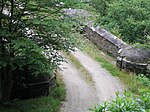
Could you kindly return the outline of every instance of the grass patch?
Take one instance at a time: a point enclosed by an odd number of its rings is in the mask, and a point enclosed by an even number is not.
[[[100,63],[102,67],[106,69],[114,76],[119,76],[121,74],[119,69],[113,65],[108,61],[103,58],[103,57],[98,56],[94,58],[96,59],[95,60]]]
[[[73,64],[73,66],[74,64],[76,68],[81,72],[83,77],[86,81],[92,85],[94,85],[94,82],[91,75],[90,74],[85,68],[86,67],[82,67],[84,66],[78,61],[80,60],[77,59],[71,54],[64,53],[65,57],[70,60]]]
[[[51,89],[50,93],[47,97],[45,96],[40,97],[38,98],[23,100],[17,100],[13,101],[12,105],[11,106],[3,107],[5,106],[0,106],[0,112],[60,112],[61,100],[62,102],[65,98],[65,88],[61,78],[60,75],[57,75],[57,85],[52,89]]]

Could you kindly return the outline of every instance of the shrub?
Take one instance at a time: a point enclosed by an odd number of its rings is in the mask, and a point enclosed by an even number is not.
[[[123,95],[119,95],[118,91],[116,94],[116,98],[109,102],[104,102],[103,104],[93,107],[95,108],[90,109],[91,112],[149,112],[150,110],[150,90],[139,90],[140,94],[141,95],[133,95],[132,93],[125,91]]]
[[[137,80],[143,85],[149,88],[150,88],[150,79],[145,76],[144,74],[140,74],[137,76]]]
[[[101,16],[106,16],[108,14],[108,10],[109,4],[114,0],[92,0],[91,3],[91,4],[95,9],[96,7],[97,12],[99,12]]]
[[[123,40],[129,43],[135,43],[148,44],[149,39],[148,37],[150,30],[150,24],[149,20],[150,10],[149,8],[150,4],[149,0],[110,0],[102,1],[104,0],[97,1],[99,0],[94,0],[93,5],[98,11],[100,13],[101,17],[98,18],[98,22],[103,26],[109,30],[113,32],[115,28],[116,30],[114,31],[119,31]],[[104,4],[106,5],[103,5]]]

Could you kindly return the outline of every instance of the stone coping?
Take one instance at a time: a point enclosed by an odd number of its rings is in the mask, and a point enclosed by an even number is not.
[[[123,41],[109,32],[106,30],[102,28],[101,29],[98,25],[95,29],[95,27],[91,27],[87,25],[86,27],[90,28],[93,32],[95,32],[102,37],[106,39],[113,44],[119,48],[123,48],[127,46],[129,45]]]

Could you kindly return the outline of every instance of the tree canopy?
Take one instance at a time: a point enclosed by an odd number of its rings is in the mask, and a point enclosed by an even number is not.
[[[149,17],[150,13],[150,7],[149,9],[150,4],[149,0],[94,0],[92,1],[91,1],[93,6],[96,8],[97,12],[99,12],[101,16],[99,17],[97,22],[102,26],[106,28],[110,31],[115,34],[121,38],[125,41],[129,43],[137,43],[150,45],[150,37],[149,39],[150,32],[150,21]]]
[[[66,24],[63,18],[63,14],[60,13],[61,7],[57,7],[55,0],[49,0],[51,1],[43,0],[1,0],[0,3],[0,60],[0,99],[9,99],[13,83],[13,80],[17,77],[21,77],[20,73],[14,76],[13,72],[17,69],[18,70],[24,70],[25,67],[31,74],[37,76],[37,75],[46,74],[52,75],[55,70],[58,66],[60,61],[64,60],[58,53],[59,50],[70,50],[72,45],[69,40],[69,28]]]

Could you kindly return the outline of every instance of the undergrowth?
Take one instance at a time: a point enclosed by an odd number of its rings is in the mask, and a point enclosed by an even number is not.
[[[103,102],[105,103],[92,107],[94,108],[88,109],[92,112],[150,112],[150,99],[149,101],[150,95],[150,90],[140,90],[138,91],[142,94],[140,95],[135,95],[129,92],[125,91],[123,95],[119,95],[119,93],[116,93],[116,98],[109,102],[110,101]]]
[[[0,112],[60,112],[61,101],[65,100],[65,88],[61,78],[60,75],[58,75],[56,81],[57,81],[57,85],[53,88],[50,90],[50,94],[47,96],[43,96],[36,98],[24,100],[20,100],[18,99],[13,101],[11,105],[4,107],[6,106],[0,106]]]

